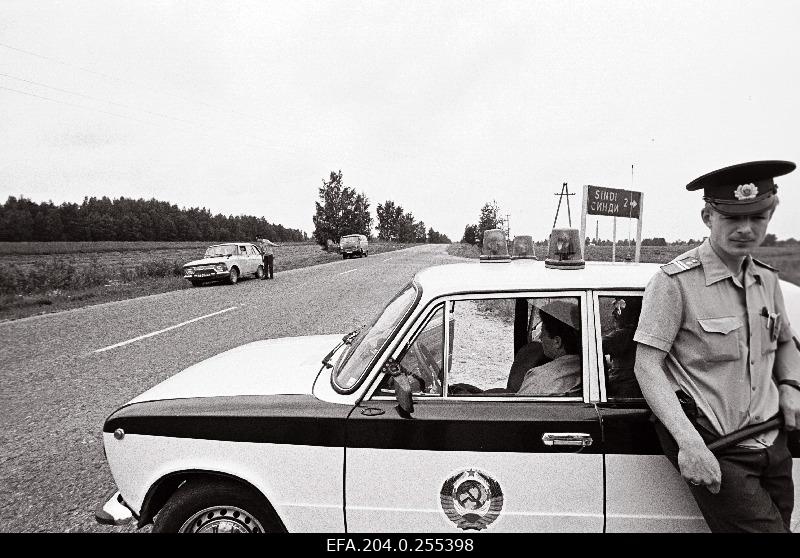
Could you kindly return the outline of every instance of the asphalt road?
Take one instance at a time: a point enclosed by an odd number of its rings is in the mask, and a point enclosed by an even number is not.
[[[266,338],[346,332],[370,320],[417,271],[432,265],[465,261],[445,254],[446,245],[428,245],[283,272],[276,260],[275,281],[245,280],[234,286],[222,285],[189,289],[0,323],[0,532],[118,532],[125,529],[96,525],[93,516],[94,508],[114,485],[103,454],[101,432],[105,417],[139,393],[192,364],[239,345]]]

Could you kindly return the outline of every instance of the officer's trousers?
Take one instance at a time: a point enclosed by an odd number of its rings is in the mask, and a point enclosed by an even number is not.
[[[688,486],[712,532],[789,532],[794,499],[792,475],[792,458],[787,446],[786,433],[782,430],[770,448],[752,449],[733,446],[716,453],[722,474],[720,493],[713,494],[704,486]],[[678,471],[677,444],[660,421],[656,421],[656,430],[667,458]],[[717,438],[699,425],[694,425],[707,444]]]
[[[273,267],[274,255],[263,255],[264,276],[266,279],[270,279],[274,278]]]

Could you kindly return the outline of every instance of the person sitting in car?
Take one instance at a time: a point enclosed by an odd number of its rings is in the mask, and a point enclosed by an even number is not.
[[[521,385],[516,395],[556,396],[579,394],[582,383],[582,371],[580,317],[580,312],[577,304],[561,300],[557,300],[549,303],[540,309],[541,327],[540,340],[544,355],[552,360],[548,363],[533,367],[526,372]]]
[[[641,398],[642,394],[634,373],[634,367],[636,347],[633,340],[641,310],[642,297],[624,297],[615,299],[612,306],[613,329],[602,336],[603,354],[608,355],[607,376],[608,396],[616,398]]]

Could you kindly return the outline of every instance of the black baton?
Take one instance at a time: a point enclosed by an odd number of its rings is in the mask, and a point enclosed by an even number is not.
[[[744,428],[721,437],[707,445],[708,449],[713,452],[727,448],[740,442],[761,433],[777,428],[782,428],[784,423],[782,414],[779,414],[764,422],[751,425]]]

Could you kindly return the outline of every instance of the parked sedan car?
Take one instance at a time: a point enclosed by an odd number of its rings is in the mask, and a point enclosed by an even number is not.
[[[211,246],[207,248],[202,259],[191,261],[184,265],[184,277],[196,286],[206,282],[223,280],[235,285],[242,276],[251,276],[261,279],[264,275],[262,255],[257,246],[251,243],[226,243]]]
[[[621,308],[635,308],[648,280],[659,268],[652,264],[587,263],[584,270],[547,269],[540,260],[449,264],[420,271],[368,326],[345,335],[324,335],[264,340],[240,346],[192,366],[133,399],[109,416],[103,428],[105,453],[118,490],[95,514],[100,522],[114,524],[135,520],[140,527],[154,521],[154,531],[470,532],[477,531],[704,531],[705,523],[685,483],[662,454],[645,401],[638,395],[619,396],[609,366],[633,355],[612,354],[604,342],[615,326],[612,315]],[[538,337],[543,314],[557,314],[576,328],[575,373],[569,385],[521,387],[515,371],[544,363]],[[800,324],[800,288],[783,282],[782,286],[789,314]],[[796,491],[800,490],[800,441],[791,437]],[[797,506],[791,523],[796,531],[800,518]]]

